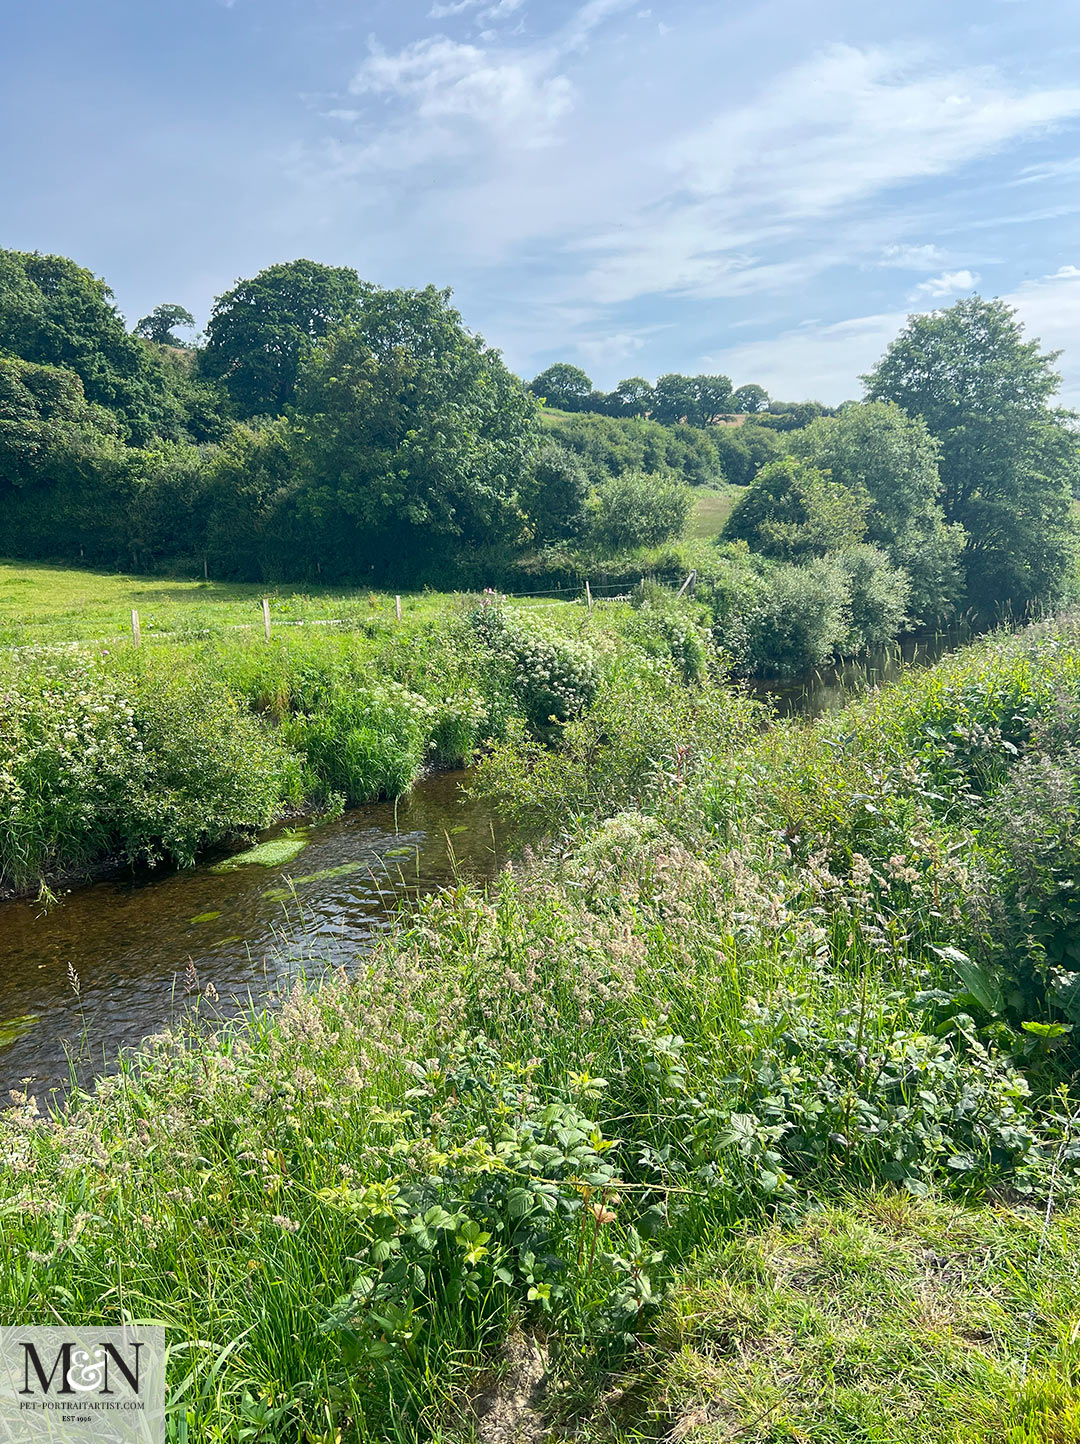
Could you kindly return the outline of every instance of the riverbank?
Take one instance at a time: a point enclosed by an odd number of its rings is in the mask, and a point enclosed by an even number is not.
[[[1065,621],[985,642],[811,727],[783,723],[761,736],[748,702],[716,685],[691,693],[662,668],[612,680],[564,730],[559,769],[516,727],[481,766],[481,789],[513,812],[578,824],[559,849],[501,877],[489,896],[463,886],[428,901],[357,970],[223,1031],[166,1033],[50,1120],[29,1103],[1,1122],[0,1204],[15,1268],[0,1277],[4,1317],[160,1318],[170,1330],[177,1436],[396,1440],[466,1439],[509,1329],[541,1340],[548,1375],[544,1419],[564,1436],[598,1440],[732,1434],[763,1444],[784,1429],[808,1439],[1043,1441],[1080,1416],[1075,1337],[1076,1145],[1067,1088],[1075,1064],[1061,951],[1075,930],[1068,879],[1077,873],[1080,631]]]
[[[112,859],[128,863],[189,865],[206,851],[302,811],[332,814],[346,806],[402,794],[427,768],[459,767],[517,722],[543,737],[586,704],[606,678],[676,660],[683,673],[703,670],[704,649],[694,621],[663,606],[616,606],[594,611],[560,602],[541,610],[474,596],[431,598],[398,621],[393,606],[358,611],[332,629],[303,626],[273,631],[270,640],[228,627],[206,637],[144,635],[141,648],[93,643],[0,653],[0,887],[23,892],[36,890],[46,879]]]

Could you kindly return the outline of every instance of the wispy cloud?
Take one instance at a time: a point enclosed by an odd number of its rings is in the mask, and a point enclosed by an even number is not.
[[[670,192],[628,223],[589,244],[609,252],[590,272],[585,285],[615,302],[648,292],[737,293],[752,285],[801,280],[807,268],[791,261],[752,280],[758,266],[745,253],[843,209],[849,211],[899,185],[942,174],[1080,114],[1080,87],[1013,91],[988,71],[929,73],[926,59],[904,51],[860,50],[847,46],[827,50],[768,84],[753,101],[722,113],[672,145],[669,155]]]
[[[947,253],[935,244],[926,243],[922,244],[888,244],[876,259],[876,264],[883,267],[907,270],[932,270],[946,263],[948,258]]]

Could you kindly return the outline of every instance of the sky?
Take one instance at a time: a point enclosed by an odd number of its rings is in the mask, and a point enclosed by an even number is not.
[[[1075,0],[741,0],[134,0],[4,0],[0,64],[0,245],[67,254],[106,279],[130,324],[162,301],[185,304],[204,326],[214,297],[267,264],[300,256],[355,267],[363,278],[386,286],[450,285],[464,317],[526,378],[557,359],[579,364],[606,390],[624,376],[706,371],[764,385],[774,397],[835,402],[862,394],[859,380],[910,315],[977,292],[1006,298],[1047,347],[1062,349],[1063,399],[1080,407],[1080,7]]]

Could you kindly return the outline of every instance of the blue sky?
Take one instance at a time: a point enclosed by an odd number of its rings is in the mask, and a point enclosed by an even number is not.
[[[605,388],[626,375],[720,370],[786,398],[845,399],[910,311],[947,303],[973,289],[1008,298],[1047,345],[1064,348],[1065,399],[1080,406],[1080,7],[1075,0],[869,0],[660,0],[6,0],[0,119],[0,244],[69,254],[107,279],[132,322],[160,301],[180,301],[204,323],[214,296],[264,265],[302,255],[350,266],[381,285],[452,285],[464,316],[527,377],[556,358],[578,362]]]

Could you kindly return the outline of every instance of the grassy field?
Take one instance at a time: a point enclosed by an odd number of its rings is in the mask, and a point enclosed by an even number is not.
[[[742,489],[734,486],[726,486],[718,488],[695,489],[695,503],[688,530],[690,539],[709,539],[720,534],[735,502]]]
[[[231,628],[249,627],[262,632],[261,599],[268,597],[273,622],[288,623],[340,620],[351,626],[395,617],[394,595],[359,589],[298,589],[251,584],[149,577],[52,566],[30,562],[0,562],[0,646],[44,645],[87,639],[131,638],[131,609],[138,609],[143,638],[165,635],[186,639]],[[411,624],[428,625],[445,613],[449,597],[438,592],[403,595],[403,613]],[[529,598],[515,604],[526,609],[536,604]]]

